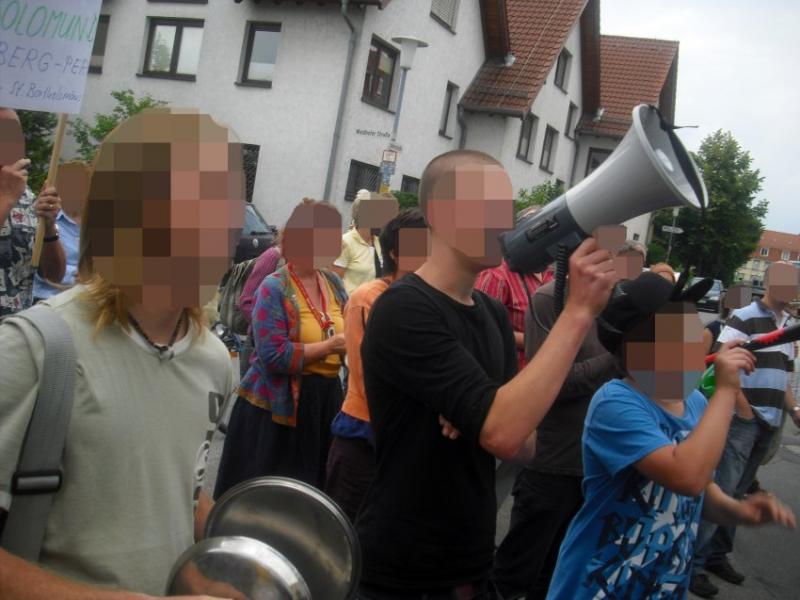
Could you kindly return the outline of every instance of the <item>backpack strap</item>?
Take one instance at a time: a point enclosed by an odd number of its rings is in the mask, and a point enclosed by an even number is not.
[[[12,480],[12,501],[0,539],[0,546],[13,554],[33,562],[38,561],[54,494],[61,488],[63,475],[61,461],[72,408],[77,358],[70,330],[65,321],[49,307],[38,305],[10,317],[24,319],[34,326],[42,337],[44,348],[44,359],[36,401],[23,443],[16,471]]]

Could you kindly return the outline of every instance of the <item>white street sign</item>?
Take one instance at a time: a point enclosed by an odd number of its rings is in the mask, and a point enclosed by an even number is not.
[[[676,234],[680,234],[684,232],[683,228],[678,227],[668,226],[664,225],[666,226],[662,226],[662,231],[664,232]]]

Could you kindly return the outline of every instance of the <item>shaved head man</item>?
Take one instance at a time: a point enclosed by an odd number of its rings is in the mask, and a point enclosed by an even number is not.
[[[518,375],[513,331],[506,310],[497,301],[473,289],[478,272],[501,263],[498,235],[513,226],[513,187],[502,165],[489,155],[472,151],[454,151],[432,159],[421,177],[419,200],[430,227],[430,255],[423,265],[383,293],[372,309],[361,349],[366,390],[377,453],[377,474],[356,522],[365,558],[360,598],[487,598],[494,543],[496,503],[494,488],[495,457],[527,461],[533,456],[535,429],[552,403],[593,320],[606,303],[613,285],[614,273],[610,252],[598,249],[593,238],[581,244],[570,260],[571,292],[567,305],[541,350]]]

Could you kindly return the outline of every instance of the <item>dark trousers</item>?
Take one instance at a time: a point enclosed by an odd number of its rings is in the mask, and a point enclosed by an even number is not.
[[[524,598],[531,600],[545,598],[556,563],[560,546],[569,524],[583,503],[581,484],[582,478],[578,476],[547,474],[524,468],[516,479],[513,492],[514,498],[509,531],[497,550],[494,564],[493,579],[498,591],[504,599]]]
[[[755,419],[747,420],[734,414],[729,430],[722,456],[714,474],[714,480],[724,493],[737,498],[742,498],[755,478],[759,467],[768,453],[775,435],[780,435],[780,431],[771,429],[760,423]],[[726,559],[726,555],[733,550],[736,528],[719,526],[706,520],[701,520],[696,538],[693,565],[693,574],[702,574],[706,564],[720,563]]]
[[[353,524],[375,474],[375,457],[373,447],[363,438],[345,438],[334,436],[328,454],[325,489],[324,490],[345,512]]]

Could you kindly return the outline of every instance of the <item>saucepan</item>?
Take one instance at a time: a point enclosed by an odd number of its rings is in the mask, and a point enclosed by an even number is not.
[[[248,537],[226,536],[205,539],[190,547],[176,562],[170,574],[166,591],[167,595],[197,595],[201,594],[238,600],[311,600],[311,593],[297,568],[282,554],[263,542]]]
[[[347,516],[337,504],[326,495],[310,485],[293,479],[281,477],[263,477],[246,481],[230,489],[215,504],[208,517],[205,534],[207,538],[234,536],[245,536],[266,544],[283,556],[295,567],[307,584],[313,600],[349,600],[355,597],[361,570],[361,552],[356,533]]]

